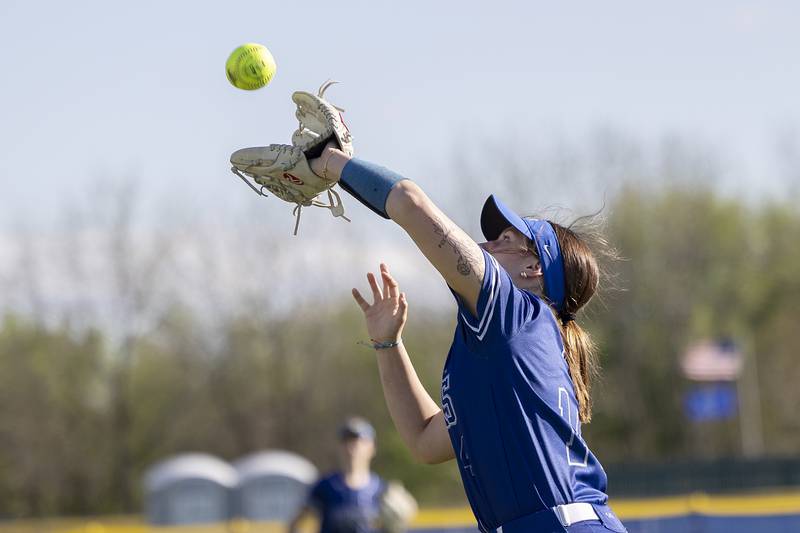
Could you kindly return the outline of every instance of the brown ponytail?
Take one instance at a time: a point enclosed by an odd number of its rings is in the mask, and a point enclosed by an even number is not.
[[[579,406],[579,418],[581,422],[589,422],[591,418],[591,411],[592,407],[590,394],[591,380],[598,371],[596,348],[588,332],[584,330],[573,320],[563,324],[561,329],[565,350],[565,354]]]
[[[599,367],[596,347],[589,334],[579,326],[575,319],[578,310],[588,303],[597,290],[600,278],[600,270],[594,255],[586,242],[571,229],[551,222],[556,234],[564,263],[566,296],[564,308],[559,317],[566,358],[576,394],[579,408],[579,417],[581,422],[590,422],[592,408],[590,392],[592,378],[597,375]]]

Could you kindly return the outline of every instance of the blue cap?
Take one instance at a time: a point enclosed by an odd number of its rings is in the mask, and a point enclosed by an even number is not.
[[[339,435],[340,439],[345,440],[356,438],[362,438],[370,440],[375,440],[375,431],[372,425],[366,420],[360,417],[349,417],[342,425],[339,429]]]
[[[566,296],[564,266],[559,244],[555,231],[551,224],[545,220],[521,217],[493,195],[486,200],[482,210],[480,223],[482,231],[487,240],[492,241],[497,239],[503,231],[509,227],[513,227],[535,243],[543,273],[545,294],[558,312],[563,312]]]

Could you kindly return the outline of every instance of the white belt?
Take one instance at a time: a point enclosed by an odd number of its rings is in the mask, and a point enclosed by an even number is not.
[[[598,516],[591,504],[585,503],[570,503],[572,504],[560,505],[552,508],[558,518],[560,523],[565,527],[569,526],[575,523],[590,520],[599,520]]]

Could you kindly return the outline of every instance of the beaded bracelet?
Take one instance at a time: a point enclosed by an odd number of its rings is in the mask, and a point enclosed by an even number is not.
[[[386,341],[380,342],[370,339],[371,344],[364,341],[358,341],[357,344],[363,345],[372,348],[376,350],[391,348],[399,346],[402,342],[402,340],[392,341]]]
[[[401,343],[401,340],[391,341],[378,342],[371,339],[373,343],[372,347],[376,350],[378,350],[396,347]]]

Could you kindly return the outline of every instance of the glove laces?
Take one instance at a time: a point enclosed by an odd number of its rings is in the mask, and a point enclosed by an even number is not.
[[[295,222],[293,235],[297,235],[301,216],[302,208],[306,206],[320,207],[330,210],[333,217],[340,217],[351,223],[351,219],[344,215],[344,207],[339,193],[331,188],[327,188],[328,203],[314,199],[310,202],[306,203],[296,202],[292,214],[295,218]],[[246,177],[253,177],[244,173],[233,165],[230,170],[237,176],[251,189],[258,195],[264,197],[270,196],[264,191],[269,189],[264,185],[254,186]]]
[[[342,204],[341,198],[337,191],[330,189],[327,189],[328,203],[326,204],[315,199],[309,205],[316,207],[322,207],[331,211],[332,216],[336,217],[340,217],[348,222],[352,222],[348,217],[344,215],[344,208]],[[296,217],[293,235],[297,235],[303,204],[297,203],[293,209],[292,214]]]
[[[328,79],[319,87],[317,95],[320,98],[324,98],[324,94],[327,89],[331,86],[340,82],[330,79]],[[338,111],[343,113],[346,110],[333,104],[329,102],[328,103]]]

